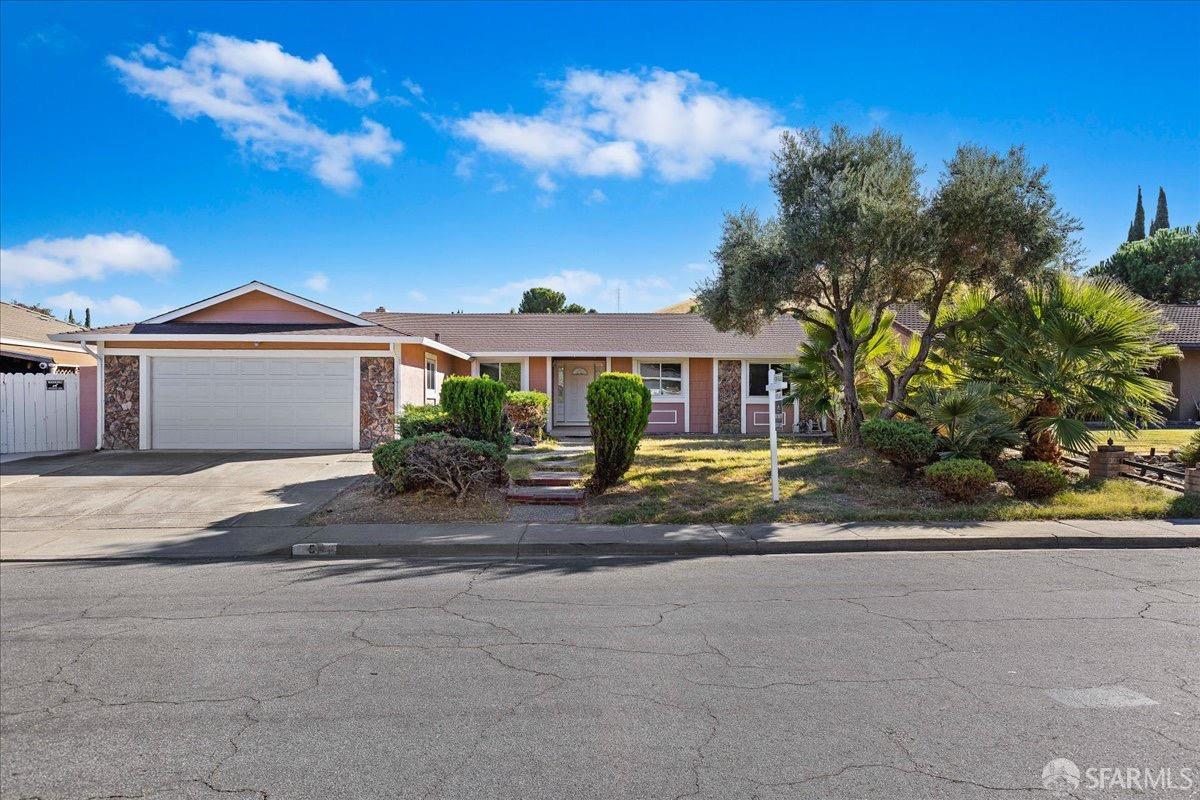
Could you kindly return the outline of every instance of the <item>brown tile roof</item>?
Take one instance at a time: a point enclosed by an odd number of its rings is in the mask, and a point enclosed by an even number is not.
[[[363,318],[440,341],[445,344],[468,353],[693,353],[697,355],[781,356],[793,354],[804,337],[803,329],[793,318],[783,317],[768,325],[754,337],[719,332],[699,314],[645,313],[541,314],[431,314],[392,312],[364,312]]]
[[[1175,325],[1175,329],[1168,333],[1164,338],[1167,343],[1174,344],[1182,348],[1200,348],[1200,305],[1177,305],[1165,304],[1159,306],[1165,318]]]
[[[0,302],[0,337],[8,339],[20,339],[41,342],[51,342],[48,337],[52,334],[73,332],[83,330],[81,326],[68,323],[47,315],[5,302]]]
[[[191,335],[247,335],[260,334],[308,336],[357,336],[380,337],[408,335],[404,332],[379,324],[364,326],[347,323],[289,323],[257,324],[235,323],[138,323],[108,326],[90,330],[88,334],[106,335],[135,334],[149,338],[156,336]]]
[[[920,305],[915,303],[902,303],[895,307],[896,316],[895,321],[912,332],[919,334],[923,332],[928,325],[925,315]]]

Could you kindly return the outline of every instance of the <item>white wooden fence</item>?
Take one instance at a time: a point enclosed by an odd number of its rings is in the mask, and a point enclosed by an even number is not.
[[[79,376],[75,374],[0,374],[0,453],[37,452],[79,449]]]

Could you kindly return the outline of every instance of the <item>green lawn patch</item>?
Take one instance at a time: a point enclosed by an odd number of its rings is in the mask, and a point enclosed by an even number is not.
[[[1023,501],[991,492],[982,500],[967,504],[951,502],[923,484],[919,476],[909,476],[868,452],[782,439],[780,443],[780,504],[771,503],[767,439],[707,437],[666,438],[646,437],[624,483],[589,501],[583,512],[583,521],[599,523],[714,523],[865,521],[872,520],[1006,520],[1072,518],[1107,518],[1120,519],[1200,516],[1200,502],[1169,491],[1123,478],[1097,483],[1076,479],[1068,490],[1046,501]],[[590,470],[590,455],[580,458],[581,471]]]
[[[1115,445],[1123,445],[1129,450],[1144,452],[1154,447],[1160,452],[1165,454],[1168,450],[1181,448],[1195,432],[1195,427],[1181,428],[1147,429],[1138,432],[1137,437],[1130,437],[1116,430],[1103,430],[1094,432],[1097,444],[1105,444],[1110,437]]]

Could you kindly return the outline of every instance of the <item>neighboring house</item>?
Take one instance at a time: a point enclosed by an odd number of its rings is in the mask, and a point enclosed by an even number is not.
[[[84,350],[81,344],[50,340],[51,335],[83,331],[83,327],[10,303],[0,301],[0,373],[52,373],[75,372],[82,366],[95,366],[96,360]]]
[[[780,318],[753,337],[716,331],[702,316],[691,314],[414,314],[379,311],[353,315],[256,281],[140,323],[59,334],[55,340],[88,342],[100,352],[104,365],[97,385],[99,446],[123,449],[243,449],[368,448],[395,435],[391,417],[402,405],[437,403],[445,376],[489,374],[521,388],[546,392],[552,397],[551,427],[566,432],[585,429],[587,384],[605,370],[641,373],[654,396],[649,433],[767,433],[771,422],[765,387],[768,368],[792,360],[804,331],[794,319]],[[800,429],[799,408],[789,403],[776,420],[783,430]]]
[[[1200,305],[1159,305],[1164,316],[1174,327],[1163,338],[1165,342],[1180,347],[1182,358],[1165,360],[1157,371],[1157,377],[1171,382],[1178,404],[1165,415],[1171,421],[1190,421],[1200,418]],[[926,316],[918,304],[903,304],[897,307],[896,324],[918,335],[928,326]]]
[[[1165,341],[1180,347],[1182,358],[1164,361],[1158,372],[1159,377],[1172,383],[1174,393],[1179,402],[1168,414],[1169,419],[1177,421],[1188,421],[1200,418],[1200,305],[1161,305],[1161,309],[1165,317],[1174,325],[1174,329],[1166,335]]]

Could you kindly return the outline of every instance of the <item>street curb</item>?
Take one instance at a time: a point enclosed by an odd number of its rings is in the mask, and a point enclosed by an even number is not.
[[[1086,549],[1179,549],[1200,547],[1200,536],[1002,536],[959,538],[939,536],[871,540],[859,537],[808,541],[765,542],[743,539],[739,542],[690,542],[632,546],[628,543],[580,542],[541,543],[534,545],[494,545],[488,546],[415,544],[347,544],[338,546],[336,555],[297,557],[315,560],[338,558],[499,558],[515,560],[545,558],[610,558],[614,557],[681,558],[746,555],[806,554],[1004,550]]]

